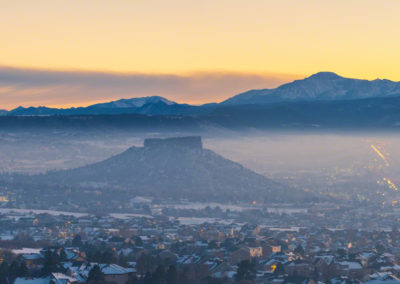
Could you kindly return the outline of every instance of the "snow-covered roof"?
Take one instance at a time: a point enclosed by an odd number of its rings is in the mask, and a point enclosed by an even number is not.
[[[106,275],[110,275],[123,274],[132,273],[136,272],[136,270],[132,268],[125,268],[120,266],[116,264],[103,264],[91,263],[88,265],[84,264],[80,267],[77,270],[72,267],[70,268],[71,270],[80,274],[85,277],[88,277],[90,270],[96,265],[98,265],[102,272]]]
[[[30,254],[23,254],[22,257],[26,260],[34,260],[43,258],[44,257],[40,254],[34,253]]]
[[[50,282],[50,277],[45,277],[47,278],[16,278],[14,282],[14,284],[49,284]]]
[[[68,276],[62,273],[52,273],[52,281],[56,283],[54,284],[66,284],[72,282],[77,282],[78,280],[76,278]]]
[[[353,270],[356,269],[362,269],[362,265],[361,267],[360,263],[356,262],[343,261],[338,263],[340,263],[340,264],[349,267],[347,268]]]
[[[99,264],[99,266],[101,270],[105,275],[116,274],[124,274],[136,272],[133,268],[125,268],[120,266],[116,264]]]
[[[20,249],[14,249],[13,248],[12,253],[19,255],[20,254],[40,254],[40,253],[42,249],[40,247],[39,249],[35,248],[24,248]]]

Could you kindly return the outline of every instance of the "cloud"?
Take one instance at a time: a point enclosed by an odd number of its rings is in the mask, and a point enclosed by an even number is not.
[[[0,67],[0,107],[9,109],[18,106],[37,106],[41,105],[52,106],[82,106],[99,102],[125,98],[156,95],[163,96],[175,101],[197,104],[220,101],[239,93],[250,89],[267,88],[272,88],[289,81],[299,78],[300,76],[276,74],[247,74],[223,72],[196,72],[183,75],[167,74],[112,73],[89,71],[62,71]]]

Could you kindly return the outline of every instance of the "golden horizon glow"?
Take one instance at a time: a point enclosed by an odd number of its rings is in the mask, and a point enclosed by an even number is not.
[[[273,82],[251,80],[237,86],[228,86],[232,81],[219,80],[218,87],[209,92],[206,80],[198,81],[190,85],[193,90],[186,89],[177,94],[156,90],[152,93],[134,91],[133,95],[125,89],[114,96],[101,90],[84,89],[85,93],[98,92],[97,97],[74,96],[71,89],[58,91],[56,99],[51,93],[54,89],[47,89],[39,94],[37,89],[22,89],[7,91],[10,85],[0,86],[2,108],[10,108],[17,105],[77,106],[124,97],[151,95],[163,95],[179,102],[202,103],[222,100],[249,89],[275,87],[277,82],[284,83],[322,71],[331,71],[345,77],[371,80],[378,78],[400,81],[400,39],[397,35],[400,28],[398,17],[400,0],[341,0],[331,1],[309,0],[199,0],[113,0],[67,0],[54,1],[50,0],[15,0],[0,2],[0,66],[9,66],[26,69],[65,71],[91,71],[121,74],[151,74],[173,76],[209,72],[215,75],[231,73],[254,76],[287,77]]]
[[[162,96],[179,103],[202,104],[212,102],[219,102],[241,92],[251,89],[273,88],[293,80],[302,78],[301,76],[288,74],[250,74],[218,71],[212,72],[189,72],[181,75],[173,74],[158,74],[110,72],[98,72],[77,70],[31,69],[0,66],[0,87],[1,109],[12,109],[19,106],[27,107],[32,106],[42,106],[62,108],[77,107],[82,107],[98,103],[126,98],[153,96]]]
[[[398,18],[400,1],[356,0],[321,1],[313,0],[291,1],[245,0],[226,0],[214,1],[174,0],[168,1],[158,0],[136,1],[120,0],[110,1],[90,0],[84,1],[17,0],[0,2],[0,35],[2,42],[0,49],[0,64],[28,68],[72,69],[123,72],[173,73],[178,74],[189,71],[210,70],[224,70],[238,72],[263,74],[269,72],[309,75],[321,71],[332,71],[348,77],[371,79],[382,77],[399,81],[400,39],[396,36],[400,26]]]

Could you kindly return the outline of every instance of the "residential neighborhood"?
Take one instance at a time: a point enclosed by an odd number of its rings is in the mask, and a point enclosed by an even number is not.
[[[281,208],[277,210],[263,206],[244,206],[242,211],[208,207],[193,209],[156,204],[141,196],[134,200],[138,213],[142,209],[142,214],[120,214],[96,215],[51,211],[47,212],[12,209],[2,211],[0,241],[1,250],[0,283],[105,283],[114,284],[149,283],[305,283],[400,283],[400,238],[397,225],[400,213],[394,209],[381,213],[378,220],[372,208],[353,210],[343,206],[316,205],[300,209]]]

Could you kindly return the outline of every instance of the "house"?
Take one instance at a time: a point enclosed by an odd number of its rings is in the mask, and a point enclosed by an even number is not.
[[[400,279],[390,273],[375,273],[370,275],[369,276],[370,280],[369,280],[364,283],[371,284],[383,283],[388,284],[400,284]]]
[[[343,275],[355,276],[362,272],[362,267],[360,263],[359,262],[351,261],[340,261],[342,262],[338,262],[338,268],[339,272]]]
[[[60,273],[52,273],[51,275],[47,277],[37,278],[16,278],[13,284],[76,284],[81,283],[83,282],[79,282],[76,278],[68,276],[64,274]]]
[[[150,207],[152,202],[152,198],[149,197],[137,196],[136,197],[130,200],[130,204],[132,208],[137,209],[142,209],[146,207]]]
[[[258,258],[262,257],[263,253],[262,247],[249,247],[249,251],[251,259],[252,258]]]
[[[237,264],[245,260],[250,260],[253,258],[258,258],[262,257],[262,247],[243,247],[233,252],[229,257],[228,261],[233,264]]]
[[[68,270],[68,275],[77,279],[87,279],[91,270],[94,266],[98,265],[101,271],[104,275],[105,283],[116,284],[125,284],[128,280],[130,276],[137,271],[133,268],[125,268],[120,266],[116,264],[103,264],[91,263],[87,263],[77,267],[71,266]]]
[[[304,262],[291,262],[290,264],[286,266],[286,270],[289,275],[294,275],[298,276],[307,277],[310,275],[310,266],[308,263]]]
[[[243,247],[235,251],[230,255],[228,259],[229,263],[233,264],[237,264],[245,260],[251,260],[249,248],[247,247]]]
[[[31,253],[27,254],[23,254],[18,257],[21,258],[27,267],[28,269],[32,269],[40,267],[43,263],[43,255],[39,253]]]
[[[124,284],[128,282],[129,278],[129,276],[137,272],[136,271],[136,270],[132,268],[125,268],[115,264],[99,264],[99,266],[101,270],[104,275],[105,281],[106,283],[119,284]]]

